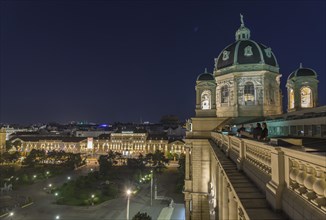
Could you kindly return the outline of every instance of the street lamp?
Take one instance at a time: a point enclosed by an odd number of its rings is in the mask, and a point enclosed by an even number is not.
[[[12,220],[12,216],[14,215],[14,212],[10,212],[9,215],[10,219]]]
[[[131,191],[129,188],[126,192],[127,196],[127,210],[126,219],[129,220],[129,213],[130,199]]]
[[[93,193],[91,196],[92,205],[94,205],[94,199],[95,195]]]
[[[60,219],[60,216],[58,214],[55,218],[56,220]]]
[[[52,186],[52,184],[49,184],[50,189]]]
[[[69,180],[72,178],[69,176],[66,178]]]
[[[53,195],[58,196],[58,192],[57,192]]]

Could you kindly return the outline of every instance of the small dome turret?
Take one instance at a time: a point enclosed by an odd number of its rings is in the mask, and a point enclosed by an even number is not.
[[[300,65],[298,69],[293,72],[289,75],[288,79],[291,79],[295,77],[306,77],[308,76],[317,78],[317,74],[314,70],[310,68],[306,68],[302,66],[302,63],[300,63]]]
[[[210,73],[207,72],[207,68],[205,68],[205,72],[201,74],[197,77],[197,81],[207,81],[214,80],[214,76]]]

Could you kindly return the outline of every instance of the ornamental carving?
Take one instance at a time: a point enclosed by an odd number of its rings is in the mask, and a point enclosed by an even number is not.
[[[225,50],[224,52],[223,50],[223,55],[222,60],[224,61],[229,59],[229,56],[230,52]]]
[[[265,53],[268,58],[271,58],[272,53],[271,52],[271,48],[268,48],[264,49]]]
[[[253,55],[252,48],[251,46],[248,46],[244,48],[244,56],[248,57]]]

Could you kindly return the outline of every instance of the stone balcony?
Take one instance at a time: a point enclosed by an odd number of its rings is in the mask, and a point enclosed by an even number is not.
[[[270,207],[275,211],[282,211],[291,219],[324,219],[326,215],[326,181],[325,183],[326,160],[326,156],[315,155],[282,147],[275,147],[262,142],[225,135],[215,132],[211,132],[211,147],[224,171],[231,187],[234,191],[234,195],[238,198],[243,207],[242,214],[250,219],[262,218],[262,214],[257,213],[257,207]],[[260,194],[254,190],[259,189]],[[219,219],[225,219],[222,215]],[[248,201],[252,195],[251,202]],[[256,211],[252,208],[256,206]]]

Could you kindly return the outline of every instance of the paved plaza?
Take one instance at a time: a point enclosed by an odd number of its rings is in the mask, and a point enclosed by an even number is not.
[[[73,179],[80,175],[85,175],[91,168],[96,169],[96,167],[85,166],[79,170],[70,172],[56,177],[41,181],[29,186],[24,186],[15,191],[9,192],[9,195],[13,196],[17,195],[32,196],[33,200],[33,204],[23,208],[19,207],[13,210],[14,214],[13,216],[6,215],[0,219],[25,220],[54,220],[58,215],[62,219],[74,220],[89,219],[126,219],[126,210],[127,198],[122,197],[107,201],[98,205],[90,206],[70,206],[54,204],[55,196],[47,193],[42,189],[51,183],[54,186],[59,186],[68,180],[67,177],[69,176]],[[177,175],[177,168],[174,166],[170,166],[165,173],[158,177],[158,191],[157,195],[167,197],[173,198],[174,202],[173,207],[169,207],[167,201],[161,200],[153,200],[153,205],[150,207],[150,184],[143,185],[143,187],[136,195],[131,197],[130,202],[130,219],[138,212],[147,212],[153,219],[184,219],[184,207],[182,194],[175,193],[175,182]]]

